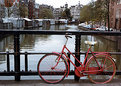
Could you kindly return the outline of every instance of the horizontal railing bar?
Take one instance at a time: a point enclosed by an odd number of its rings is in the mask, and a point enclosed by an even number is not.
[[[38,72],[36,71],[30,71],[26,72],[24,71],[20,71],[18,74],[22,76],[27,76],[38,75]],[[13,76],[18,72],[0,72],[0,76]],[[113,73],[114,72],[106,72],[102,73],[97,75],[109,75]],[[43,75],[52,75],[52,73],[43,71]],[[55,72],[54,75],[59,75],[57,74],[61,75],[64,73],[62,72]],[[74,71],[70,71],[69,75],[74,75],[75,74]],[[116,75],[121,75],[121,71],[116,71]]]
[[[43,53],[37,52],[24,52],[26,53],[23,52],[19,54],[24,55],[27,53],[27,55],[40,54],[51,54],[53,52],[46,53],[48,52],[41,52]],[[121,55],[121,52],[106,52],[109,53],[112,55]],[[6,52],[0,52],[0,55],[6,55],[8,53]],[[80,52],[80,54],[86,54],[86,51],[82,51],[84,52]],[[14,53],[10,53],[9,51],[9,55],[14,55]],[[72,53],[75,54],[77,53]],[[91,54],[90,52],[89,54]]]
[[[26,76],[30,75],[28,76],[34,75],[38,75],[38,72],[36,71],[27,71],[29,72],[24,71],[20,71],[19,74],[20,75],[28,75]],[[17,73],[16,72],[12,72],[14,71],[10,72],[0,72],[0,76],[13,76]],[[74,75],[74,71],[72,71],[68,74],[70,75]],[[49,72],[44,72],[44,71],[42,72],[46,74],[44,75],[50,75]],[[61,72],[57,72],[57,76],[58,74],[59,73],[62,75],[62,72]]]
[[[20,30],[16,29],[12,30],[6,29],[8,30],[2,29],[0,29],[0,33],[9,34],[17,34],[15,33],[24,34],[38,34],[51,35],[66,35],[64,34],[69,33],[73,35],[104,35],[117,36],[121,36],[121,32],[107,31],[60,31],[46,30]]]
[[[31,55],[36,54],[50,54],[52,53],[43,52],[45,53],[34,52],[30,52],[28,53],[27,51],[27,54],[31,54],[29,55],[33,54]],[[0,52],[0,55],[6,55],[8,53],[6,52]],[[11,53],[9,52],[10,55],[14,55],[16,53]],[[25,55],[26,53],[26,51],[24,54],[23,52],[19,54]]]

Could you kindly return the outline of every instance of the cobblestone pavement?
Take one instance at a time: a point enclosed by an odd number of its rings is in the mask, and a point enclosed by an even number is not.
[[[81,80],[78,82],[77,82],[73,80],[65,80],[61,82],[58,84],[47,84],[42,81],[36,80],[29,80],[15,81],[11,80],[7,81],[6,80],[2,81],[4,80],[0,81],[0,86],[121,86],[121,79],[114,79],[116,80],[112,80],[110,83],[104,84],[94,84],[92,83],[88,80]]]

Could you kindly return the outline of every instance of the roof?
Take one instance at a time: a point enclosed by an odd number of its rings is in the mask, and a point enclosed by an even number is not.
[[[43,19],[34,19],[38,21],[43,21]]]
[[[33,21],[27,18],[22,18],[27,21]]]

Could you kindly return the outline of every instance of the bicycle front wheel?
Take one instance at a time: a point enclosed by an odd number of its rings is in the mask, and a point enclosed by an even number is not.
[[[87,64],[86,68],[88,72],[89,71],[88,75],[89,73],[88,77],[90,80],[91,81],[94,83],[98,84],[102,84],[110,82],[113,78],[116,72],[116,67],[114,62],[112,58],[110,57],[112,56],[104,55],[96,55],[96,59],[92,58],[91,58]]]
[[[58,83],[64,79],[67,73],[68,69],[67,63],[63,57],[62,56],[58,62],[58,60],[60,55],[58,54],[53,53],[51,54],[47,54],[41,58],[39,62],[38,63],[38,67],[37,68],[39,76],[43,79],[41,80],[43,80],[47,83],[54,84],[54,83]]]

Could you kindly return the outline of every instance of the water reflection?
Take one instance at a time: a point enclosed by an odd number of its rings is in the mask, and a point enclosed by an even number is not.
[[[60,52],[64,43],[65,43],[65,37],[62,35],[30,35],[24,34],[26,35],[20,35],[20,45],[21,49],[20,47],[21,52],[51,52],[53,51]],[[87,35],[89,36],[81,36],[81,51],[86,51],[88,47],[88,46],[84,44],[84,41],[87,40],[94,40],[98,41],[98,44],[94,47],[93,48],[94,51],[107,51],[111,52],[113,51],[117,51],[117,44],[116,42],[107,40],[100,36],[93,36]],[[1,40],[0,41],[0,51],[2,52],[6,51],[13,52],[14,49],[13,48],[14,44],[13,46],[13,36],[9,36],[7,37],[6,37]],[[79,30],[77,26],[75,25],[50,25],[52,26],[36,28],[38,30],[72,30],[70,31],[75,30]],[[38,61],[43,55],[30,55],[29,58],[29,70],[36,70],[37,65]],[[73,36],[73,38],[68,41],[68,45],[67,45],[69,49],[73,52],[75,51],[75,36]],[[6,66],[5,64],[6,60],[6,56],[0,56],[0,62],[3,61],[5,61],[1,64],[0,69],[1,70],[6,70]],[[24,57],[25,56],[21,55],[21,70],[24,70]],[[115,58],[116,63],[119,65],[121,65],[121,63],[120,58]],[[14,63],[12,62],[11,65],[11,70],[14,70],[14,65],[13,65]],[[13,61],[14,61],[14,58],[11,58],[11,61]],[[121,70],[121,67],[120,66],[117,68]],[[83,61],[82,57],[81,60]],[[73,69],[73,67],[70,68]]]
[[[93,36],[87,35],[89,36],[82,36],[81,39],[81,45],[82,51],[86,51],[88,47],[88,46],[84,44],[85,39],[86,40],[93,41],[97,41],[97,43],[93,48],[94,51],[107,52],[116,52],[117,50],[116,43],[118,42],[114,41],[111,41],[104,38],[100,36]]]

